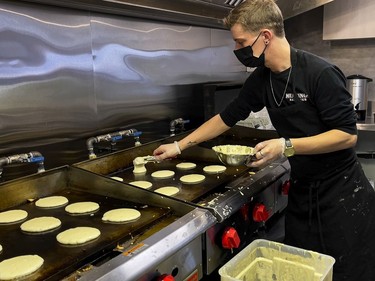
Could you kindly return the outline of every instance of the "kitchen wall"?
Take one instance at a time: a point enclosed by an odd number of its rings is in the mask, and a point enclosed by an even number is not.
[[[332,41],[323,41],[323,18],[324,8],[323,6],[286,20],[285,25],[287,37],[289,41],[294,47],[306,50],[325,58],[340,67],[346,76],[353,74],[361,74],[375,80],[375,38],[369,39],[338,40]],[[369,100],[375,101],[375,81],[369,84]]]
[[[203,85],[209,82],[243,80],[247,75],[233,54],[233,42],[229,31],[107,14],[15,1],[0,1],[0,157],[37,150],[44,155],[47,168],[87,159],[86,138],[101,134],[131,128],[145,131],[140,142],[150,141],[150,132],[159,131],[160,135],[169,135],[169,121],[181,117],[191,121],[185,128],[190,129],[202,123],[204,118],[203,97]],[[160,121],[165,123],[165,127],[155,126]],[[135,145],[132,139],[128,145]]]

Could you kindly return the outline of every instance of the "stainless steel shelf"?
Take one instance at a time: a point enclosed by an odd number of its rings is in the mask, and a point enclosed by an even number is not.
[[[357,128],[358,130],[367,131],[375,131],[375,123],[357,123]]]

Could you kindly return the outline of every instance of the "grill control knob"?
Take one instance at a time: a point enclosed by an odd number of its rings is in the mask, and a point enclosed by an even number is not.
[[[175,281],[174,277],[172,275],[168,274],[164,274],[160,276],[159,276],[157,280],[158,281]]]
[[[258,203],[254,206],[253,213],[253,220],[256,222],[263,222],[267,221],[269,217],[269,213],[267,210],[265,205],[260,203]]]
[[[288,195],[289,191],[291,185],[290,180],[286,180],[288,181],[285,181],[281,187],[281,191],[282,195]]]
[[[240,239],[238,234],[236,230],[232,227],[227,227],[224,231],[222,238],[222,244],[223,248],[228,249],[238,248],[240,244]]]

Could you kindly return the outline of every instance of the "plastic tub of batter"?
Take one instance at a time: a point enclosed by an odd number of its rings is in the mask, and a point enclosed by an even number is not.
[[[315,252],[302,249],[275,242],[262,239],[255,240],[218,270],[221,277],[221,281],[288,281],[294,280],[313,281],[332,281],[333,267],[335,260],[333,257]]]

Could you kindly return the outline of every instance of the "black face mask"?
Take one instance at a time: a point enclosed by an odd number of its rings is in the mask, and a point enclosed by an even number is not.
[[[260,36],[262,34],[260,33],[252,45],[236,50],[234,50],[234,53],[239,61],[244,65],[248,67],[254,67],[263,66],[265,62],[265,59],[264,52],[267,47],[267,44],[265,47],[262,53],[258,58],[253,55],[253,51],[252,47],[256,42]]]

